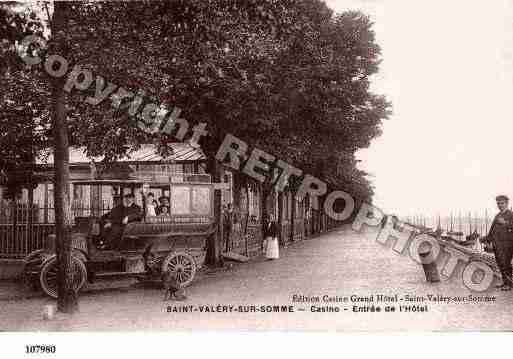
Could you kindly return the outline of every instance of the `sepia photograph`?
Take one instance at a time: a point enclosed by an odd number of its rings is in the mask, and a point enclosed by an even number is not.
[[[513,215],[512,111],[509,98],[513,92],[513,1],[269,0],[0,1],[0,345],[9,344],[9,333],[152,333],[166,336],[182,331],[280,333],[445,333],[513,331],[512,303]],[[24,357],[59,355],[59,340],[36,341],[25,335],[16,350]],[[249,350],[240,338],[241,351]]]

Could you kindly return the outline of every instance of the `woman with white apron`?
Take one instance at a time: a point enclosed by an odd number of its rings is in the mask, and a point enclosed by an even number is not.
[[[279,248],[278,239],[277,234],[278,236],[278,230],[277,225],[274,218],[274,215],[270,215],[269,222],[264,229],[264,239],[265,237],[264,253],[267,259],[271,260],[279,258]]]

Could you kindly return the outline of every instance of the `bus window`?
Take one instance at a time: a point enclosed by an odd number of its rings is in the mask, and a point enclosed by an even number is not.
[[[171,189],[171,194],[170,198],[171,214],[174,215],[186,214],[190,214],[190,199],[189,188],[184,186],[172,186]]]
[[[197,186],[191,188],[192,194],[192,213],[206,215],[210,214],[210,202],[211,204],[210,195],[210,189],[207,187],[201,187]]]

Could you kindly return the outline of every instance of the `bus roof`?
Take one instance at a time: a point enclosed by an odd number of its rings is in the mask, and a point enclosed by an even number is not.
[[[204,186],[212,185],[211,183],[195,182],[179,182],[161,181],[138,179],[128,179],[124,180],[108,179],[76,179],[69,182],[76,185],[118,185],[141,186],[147,184],[157,186],[182,185],[200,185]]]

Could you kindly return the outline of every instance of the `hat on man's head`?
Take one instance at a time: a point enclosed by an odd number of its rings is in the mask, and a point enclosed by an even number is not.
[[[135,198],[134,194],[130,193],[128,193],[124,195],[124,198]]]
[[[499,195],[496,197],[496,201],[509,201],[509,198],[505,195]]]

